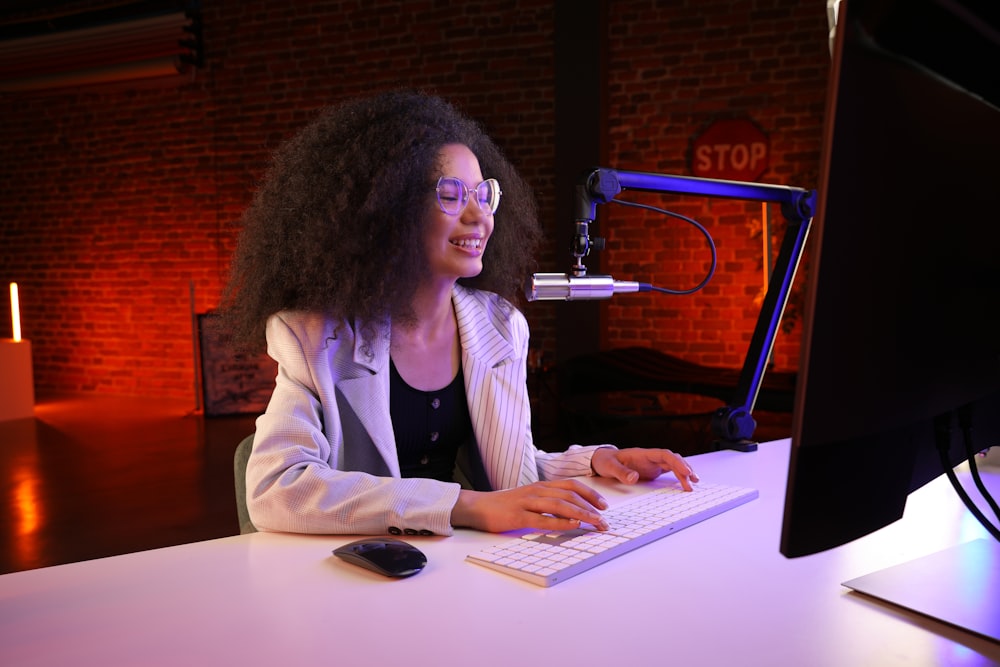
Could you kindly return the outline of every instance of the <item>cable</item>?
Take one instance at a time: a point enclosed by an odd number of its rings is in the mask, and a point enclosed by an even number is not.
[[[958,420],[972,477],[976,487],[993,511],[998,520],[1000,520],[1000,507],[987,488],[981,478],[976,460],[976,451],[973,443],[972,410],[968,405],[958,409]]]
[[[1000,520],[1000,507],[983,482],[979,472],[978,465],[975,460],[976,454],[970,445],[966,443],[970,472],[976,487],[999,520]]]
[[[701,290],[707,285],[714,275],[717,265],[717,251],[714,241],[706,228],[695,220],[681,214],[646,204],[624,200],[612,199],[608,202],[652,211],[687,222],[697,228],[706,237],[711,254],[711,265],[707,275],[697,286],[687,290],[675,290],[649,285],[648,289],[640,289],[640,291],[653,291],[675,295],[689,295]],[[643,282],[643,286],[648,285]]]
[[[968,509],[994,539],[1000,542],[1000,529],[993,525],[973,501],[959,481],[949,461],[948,452],[950,441],[950,415],[944,415],[935,419],[935,426],[937,446],[943,470],[947,476],[953,488]],[[967,440],[966,441],[966,448],[971,449]],[[977,470],[973,460],[973,469]],[[978,476],[978,470],[973,476]],[[985,495],[992,500],[988,493]],[[963,428],[963,431],[972,430]]]
[[[954,489],[968,509],[991,535],[998,541],[1000,541],[1000,529],[992,525],[987,518],[975,504],[961,485],[954,472],[949,466],[946,454],[942,452],[942,462],[945,467],[946,474]]]

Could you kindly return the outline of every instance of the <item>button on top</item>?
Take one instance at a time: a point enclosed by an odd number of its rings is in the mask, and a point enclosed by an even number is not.
[[[430,404],[433,409],[437,409],[441,406],[441,402],[439,398],[436,397],[432,399]]]
[[[435,442],[439,439],[440,435],[439,432],[435,431],[430,433],[429,438],[431,442]]]

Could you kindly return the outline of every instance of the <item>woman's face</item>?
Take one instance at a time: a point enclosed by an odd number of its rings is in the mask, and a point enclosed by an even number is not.
[[[477,158],[464,144],[450,144],[443,147],[439,155],[440,170],[434,177],[451,177],[459,180],[473,192],[466,192],[468,203],[455,214],[444,212],[433,189],[427,200],[429,223],[425,241],[425,250],[432,279],[440,279],[453,282],[460,278],[477,276],[483,269],[482,258],[494,225],[494,217],[488,206],[480,206],[475,189],[484,181]],[[459,208],[463,185],[442,187],[439,197],[449,207]]]

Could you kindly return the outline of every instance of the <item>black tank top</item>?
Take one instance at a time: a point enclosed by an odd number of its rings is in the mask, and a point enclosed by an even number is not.
[[[453,473],[458,449],[472,438],[472,428],[461,369],[446,387],[435,391],[421,391],[407,385],[390,359],[390,411],[402,477],[421,477],[453,482]]]

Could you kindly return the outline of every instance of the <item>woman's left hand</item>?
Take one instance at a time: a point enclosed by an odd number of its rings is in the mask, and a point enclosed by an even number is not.
[[[666,472],[672,472],[679,481],[684,491],[692,491],[691,483],[700,480],[689,464],[679,455],[665,449],[628,448],[620,450],[604,446],[595,451],[591,460],[591,466],[598,476],[612,478],[626,484],[634,484],[642,480],[651,480]]]

